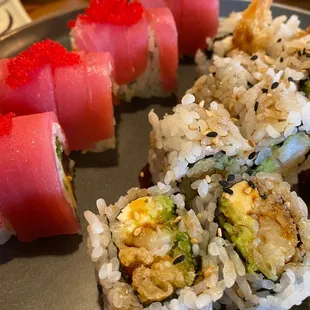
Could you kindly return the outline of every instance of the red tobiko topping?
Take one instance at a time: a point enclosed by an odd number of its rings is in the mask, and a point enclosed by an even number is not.
[[[81,58],[78,54],[67,51],[62,45],[49,39],[42,41],[34,44],[26,50],[22,52],[16,57],[9,60],[7,65],[8,71],[8,75],[6,79],[6,83],[12,88],[17,88],[22,85],[30,81],[31,77],[31,73],[37,69],[45,65],[50,64],[53,71],[56,67],[68,66],[78,64],[82,62]]]
[[[0,136],[9,135],[13,127],[13,122],[12,120],[15,115],[16,114],[10,113],[6,115],[0,114]]]
[[[85,13],[78,16],[78,19],[84,22],[89,23],[107,23],[114,24],[122,26],[130,26],[136,24],[142,17],[144,10],[141,4],[135,1],[131,2],[127,0],[91,0],[89,7],[85,11]],[[69,25],[70,28],[74,27],[74,23],[70,22]]]

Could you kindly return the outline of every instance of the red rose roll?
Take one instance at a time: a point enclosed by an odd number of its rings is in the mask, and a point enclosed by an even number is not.
[[[15,58],[0,60],[0,113],[6,114],[13,111],[16,115],[27,115],[46,112],[55,112],[67,136],[69,150],[91,150],[100,151],[106,148],[114,148],[114,126],[112,93],[113,89],[112,75],[114,66],[113,61],[109,54],[102,54],[92,53],[88,55],[69,52],[58,43],[50,40],[46,40],[34,44]]]
[[[26,242],[42,237],[66,234],[74,234],[80,232],[80,226],[75,213],[76,205],[70,182],[72,179],[68,172],[66,165],[66,141],[56,116],[53,112],[12,118],[10,115],[0,117],[0,152],[1,156],[0,165],[1,172],[0,185],[0,212],[3,218],[15,232],[19,240]]]

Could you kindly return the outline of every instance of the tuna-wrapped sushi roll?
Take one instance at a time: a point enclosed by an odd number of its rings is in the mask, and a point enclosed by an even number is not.
[[[107,206],[102,198],[97,201],[99,216],[87,210],[85,216],[89,224],[88,229],[88,252],[97,269],[99,281],[103,288],[104,301],[105,309],[211,309],[213,303],[221,298],[226,285],[230,286],[234,283],[226,272],[231,270],[232,262],[228,255],[232,255],[241,264],[236,252],[231,248],[228,253],[223,247],[222,254],[227,256],[226,263],[218,262],[215,266],[214,261],[218,259],[218,254],[207,254],[208,239],[215,238],[216,233],[204,230],[193,210],[187,211],[185,207],[183,196],[169,186],[158,185],[147,189],[134,188],[128,191],[127,195],[119,199],[117,203]],[[225,267],[225,280],[222,278],[220,269]]]
[[[206,37],[212,37],[216,35],[218,25],[219,11],[219,0],[197,0],[193,1],[189,0],[139,0],[146,7],[168,7],[171,11],[175,20],[178,33],[178,43],[180,55],[187,55],[194,56],[198,49],[203,49],[207,46]]]
[[[58,43],[50,40],[45,40],[34,44],[14,58],[0,60],[0,112],[5,114],[13,112],[17,115],[27,115],[46,112],[54,112],[57,116],[68,140],[68,151],[78,150],[99,152],[107,148],[115,148],[113,108],[113,61],[109,53],[75,53],[69,52]]]
[[[123,99],[129,101],[134,97],[148,98],[153,96],[158,97],[168,96],[175,92],[178,60],[177,30],[172,14],[169,9],[164,7],[144,9],[141,4],[136,1],[116,0],[91,0],[88,8],[73,21],[70,25],[72,29],[70,33],[73,49],[78,51],[97,52],[108,52],[112,55],[115,65],[115,79],[119,87],[119,96]]]
[[[71,171],[72,165],[67,156],[67,143],[63,132],[54,113],[47,113],[16,117],[12,118],[12,114],[0,117],[0,152],[1,156],[0,201],[0,240],[5,241],[4,237],[8,236],[8,232],[15,234],[20,241],[27,242],[42,237],[66,234],[76,234],[81,230],[76,214],[76,203],[73,192]]]

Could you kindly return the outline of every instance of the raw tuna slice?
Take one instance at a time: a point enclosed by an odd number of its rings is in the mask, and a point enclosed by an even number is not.
[[[81,56],[84,62],[76,65],[56,68],[55,73],[55,88],[58,107],[58,116],[61,124],[67,137],[70,151],[75,150],[92,150],[96,147],[96,143],[102,140],[114,138],[114,126],[113,113],[111,73],[113,66],[111,59],[108,53],[100,55],[99,53],[92,53],[86,56],[82,52]]]
[[[206,37],[211,37],[215,35],[218,28],[219,0],[165,0],[166,4],[171,11],[174,17],[178,31],[179,51],[180,55],[194,55],[198,48],[202,49],[206,47]],[[141,2],[147,6],[151,5],[151,0],[141,0]],[[161,5],[162,1],[159,0],[155,2],[157,7]]]
[[[115,0],[102,1],[92,0],[88,9],[86,9],[85,14],[78,17],[71,32],[71,36],[73,40],[73,45],[77,50],[89,52],[108,52],[112,55],[115,65],[115,76],[117,84],[126,84],[133,81],[146,70],[148,55],[148,25],[141,5],[137,3],[128,3],[125,1],[118,1],[117,5]]]
[[[31,79],[28,83],[17,88],[18,89],[12,88],[5,82],[8,75],[8,69],[7,67],[8,59],[2,59],[0,62],[0,113],[4,113],[6,114],[13,111],[17,115],[25,115],[51,111],[56,112],[56,107],[54,95],[53,77],[51,67],[51,65],[46,65],[32,73],[31,74]]]
[[[151,26],[154,30],[156,44],[157,44],[159,52],[160,66],[160,70],[162,85],[163,89],[169,92],[174,91],[176,87],[176,83],[178,63],[178,52],[177,35],[177,31],[176,27],[171,11],[167,8],[150,8],[146,10],[147,17]]]
[[[0,152],[1,156],[0,165],[1,174],[0,183],[0,212],[13,228],[20,241],[31,241],[38,238],[64,234],[74,234],[80,232],[80,226],[75,214],[75,201],[70,183],[71,177],[67,175],[66,168],[63,164],[66,151],[66,144],[64,136],[55,114],[50,112],[46,113],[12,118],[1,115],[0,120]]]

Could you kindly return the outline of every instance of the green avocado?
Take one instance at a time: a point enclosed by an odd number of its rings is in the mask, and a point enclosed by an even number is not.
[[[187,285],[192,285],[195,279],[195,270],[197,262],[193,255],[192,251],[192,247],[190,241],[190,239],[187,233],[179,232],[181,231],[176,231],[175,233],[174,244],[172,251],[172,257],[176,263],[177,259],[182,257],[183,260],[175,265],[182,271],[186,280]]]
[[[264,256],[264,250],[268,245],[268,249],[278,247],[277,240],[272,234],[266,234],[266,227],[264,223],[269,223],[271,218],[277,219],[271,222],[273,226],[268,227],[268,231],[276,230],[281,232],[279,237],[291,249],[297,245],[297,232],[290,216],[282,205],[262,198],[252,182],[250,185],[247,181],[242,181],[231,187],[232,194],[224,193],[220,198],[218,202],[220,214],[218,220],[219,224],[223,231],[225,237],[232,242],[239,253],[246,263],[247,268],[249,273],[260,272],[273,281],[278,279],[278,277],[283,271],[284,266],[282,262],[291,259],[285,254],[279,256],[279,260],[273,258],[268,255],[268,257]],[[260,231],[262,223],[264,227]]]
[[[301,89],[310,100],[310,79],[309,79],[305,81],[304,82],[302,85]]]
[[[161,214],[160,215],[161,219],[160,220],[164,222],[167,221],[169,221],[176,217],[176,208],[172,200],[166,195],[160,195],[152,197],[153,202],[154,202],[156,209],[161,210]]]
[[[272,173],[277,172],[285,168],[289,168],[291,171],[298,167],[298,165],[304,161],[304,157],[308,152],[310,148],[310,139],[308,135],[304,132],[300,132],[287,138],[282,145],[277,145],[272,148],[272,153],[262,161],[263,162],[252,171],[255,173],[261,172]]]

